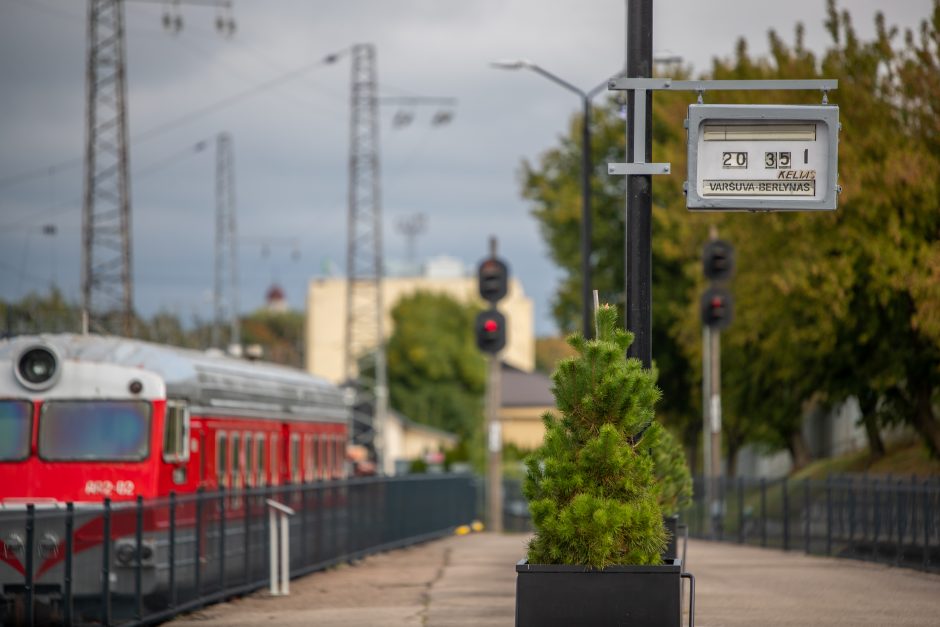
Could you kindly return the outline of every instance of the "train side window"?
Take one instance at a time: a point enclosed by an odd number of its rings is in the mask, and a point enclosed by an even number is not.
[[[206,432],[201,430],[199,434],[199,452],[200,456],[199,463],[199,481],[201,486],[206,480],[207,475],[208,453],[206,446]]]
[[[188,444],[190,433],[190,417],[188,407],[184,401],[168,400],[166,404],[164,427],[163,460],[172,463],[183,463],[189,460],[190,452]]]
[[[297,434],[292,434],[290,441],[290,481],[293,483],[300,483],[300,436]]]
[[[242,488],[241,461],[241,446],[240,437],[237,433],[231,435],[232,441],[232,462],[231,466],[232,480],[232,486],[236,489]]]
[[[334,460],[335,464],[335,475],[338,479],[343,477],[343,465],[345,457],[344,443],[341,437],[337,435],[335,443],[336,452]]]
[[[255,441],[257,452],[257,486],[263,486],[266,484],[265,451],[265,435],[260,433],[256,435]]]
[[[280,451],[279,434],[272,434],[271,439],[271,452],[270,456],[271,474],[271,485],[280,485]]]
[[[321,476],[320,470],[319,435],[315,435],[311,436],[312,464],[312,472],[314,480],[319,480]]]
[[[311,434],[304,434],[303,439],[304,469],[304,482],[308,483],[312,482],[314,474],[313,455],[313,440]]]
[[[227,434],[223,431],[218,431],[216,437],[216,476],[218,487],[227,487],[228,483],[228,447]]]
[[[254,449],[252,435],[249,433],[244,434],[245,464],[246,485],[250,487],[254,487],[255,483]]]
[[[333,458],[334,452],[331,445],[331,436],[327,435],[324,439],[325,456],[324,457],[324,474],[326,478],[331,479],[333,478]]]

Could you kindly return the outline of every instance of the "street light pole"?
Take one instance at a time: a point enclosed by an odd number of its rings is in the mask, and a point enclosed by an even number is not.
[[[594,334],[592,308],[592,266],[591,262],[592,244],[591,176],[593,165],[591,150],[591,131],[592,99],[602,90],[607,88],[608,80],[586,92],[527,60],[514,60],[512,61],[498,61],[491,64],[494,68],[515,70],[525,68],[537,73],[551,81],[576,94],[582,101],[583,112],[582,135],[582,160],[581,171],[582,213],[580,236],[581,270],[582,282],[581,290],[582,314],[582,332],[585,338],[592,338]]]

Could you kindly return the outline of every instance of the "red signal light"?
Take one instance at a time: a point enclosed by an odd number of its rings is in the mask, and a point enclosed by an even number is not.
[[[494,320],[490,319],[485,321],[483,326],[485,331],[489,333],[497,332],[498,328],[498,323]]]
[[[722,299],[720,297],[716,296],[712,298],[711,303],[712,308],[718,308],[723,307],[724,304]]]

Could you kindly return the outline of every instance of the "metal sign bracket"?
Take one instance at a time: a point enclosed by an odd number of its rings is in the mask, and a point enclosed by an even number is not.
[[[607,88],[611,91],[634,91],[634,141],[633,160],[628,163],[608,163],[608,173],[612,175],[659,175],[671,173],[671,163],[645,163],[646,145],[646,92],[660,90],[697,92],[697,98],[701,105],[705,91],[736,90],[821,90],[823,104],[828,104],[828,92],[838,88],[838,79],[772,80],[674,80],[670,78],[618,78],[610,81]]]

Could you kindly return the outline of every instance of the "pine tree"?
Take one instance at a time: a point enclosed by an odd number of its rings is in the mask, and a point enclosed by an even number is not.
[[[654,420],[654,405],[661,395],[655,384],[656,372],[643,369],[639,360],[626,358],[626,352],[634,336],[618,328],[616,310],[609,305],[598,309],[598,339],[589,341],[575,334],[567,340],[579,355],[561,361],[553,375],[553,389],[560,418],[549,412],[543,416],[546,432],[543,445],[526,460],[528,471],[524,486],[536,532],[528,548],[528,563],[582,565],[599,569],[611,565],[659,564],[667,541],[650,451],[657,443],[662,429]]]
[[[691,505],[693,492],[693,484],[691,474],[680,442],[665,428],[660,431],[656,445],[651,447],[649,453],[653,459],[655,476],[660,488],[659,503],[664,514],[668,516],[674,515]]]

